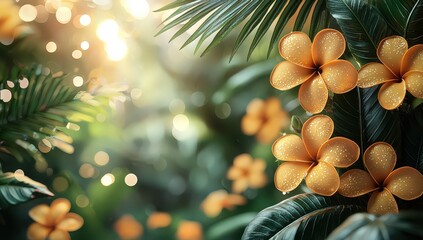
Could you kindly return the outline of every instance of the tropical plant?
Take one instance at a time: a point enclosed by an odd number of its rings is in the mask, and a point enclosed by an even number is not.
[[[303,178],[312,192],[294,196],[262,211],[249,223],[244,232],[243,239],[354,239],[372,236],[374,240],[407,236],[410,240],[423,238],[422,232],[415,227],[423,221],[422,214],[411,214],[402,210],[422,211],[423,173],[423,30],[420,26],[423,18],[423,0],[384,1],[352,0],[289,1],[253,0],[235,1],[176,0],[158,11],[176,9],[164,22],[164,26],[159,33],[181,26],[170,40],[179,37],[190,28],[196,28],[181,47],[197,40],[196,52],[207,39],[215,34],[203,54],[218,44],[240,25],[231,56],[251,34],[252,40],[248,53],[249,58],[268,30],[272,33],[268,50],[268,57],[284,31],[298,31],[308,28],[308,34],[295,32],[282,38],[279,44],[279,52],[285,61],[275,67],[271,76],[271,84],[282,91],[302,84],[299,95],[302,106],[311,106],[316,98],[322,99],[323,105],[312,109],[312,114],[323,113],[333,119],[333,124],[306,122],[302,129],[302,139],[293,134],[283,135],[273,144],[273,154],[279,160],[284,160],[275,176],[275,185],[285,194],[298,186]],[[353,145],[341,143],[340,139],[351,139],[359,148],[359,160],[345,164],[339,159]],[[352,172],[366,175],[373,184],[354,188],[355,176]],[[339,75],[339,72],[346,71],[345,60],[357,68],[358,74]],[[348,85],[358,80],[358,84],[336,92],[336,87],[345,83],[345,78],[350,78]],[[302,124],[296,119],[294,128],[300,133]],[[317,95],[322,93],[323,86],[328,97],[324,99]],[[345,168],[333,175],[333,166]],[[393,150],[385,151],[375,149],[382,146]],[[401,193],[410,191],[414,194],[405,196]],[[335,30],[318,31],[329,27]],[[337,69],[329,72],[329,65]],[[397,204],[392,194],[398,196]],[[385,209],[376,208],[377,203]],[[293,25],[286,24],[292,19]],[[343,35],[334,39],[333,35]],[[341,178],[336,176],[346,172]],[[382,215],[388,212],[395,215]],[[328,93],[328,87],[334,94]],[[367,210],[372,214],[363,214]],[[332,131],[335,137],[331,140]],[[331,177],[326,176],[331,171]],[[340,56],[343,60],[336,60]]]

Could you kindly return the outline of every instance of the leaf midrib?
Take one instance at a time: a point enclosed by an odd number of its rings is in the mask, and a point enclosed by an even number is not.
[[[404,37],[407,38],[409,26],[410,21],[413,16],[415,12],[415,10],[419,4],[420,2],[420,0],[417,0],[417,1],[410,12],[409,16],[408,17],[405,25],[406,25],[404,33]]]

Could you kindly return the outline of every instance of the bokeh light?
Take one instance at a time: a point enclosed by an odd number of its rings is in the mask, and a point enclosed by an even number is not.
[[[111,39],[106,42],[106,44],[105,49],[109,59],[113,61],[119,61],[125,58],[128,52],[128,48],[126,43],[123,39],[119,38],[114,38],[116,39]]]
[[[53,181],[53,187],[55,191],[60,192],[64,192],[69,187],[69,183],[67,179],[63,177],[59,176],[60,177],[56,177]]]
[[[104,21],[97,27],[96,33],[98,38],[101,40],[106,42],[119,36],[119,26],[115,20],[111,19],[108,19]]]
[[[109,173],[105,174],[101,179],[101,184],[104,186],[108,186],[112,185],[115,181],[115,176],[113,174]]]
[[[84,83],[84,81],[82,77],[80,76],[75,76],[73,79],[73,85],[76,87],[81,87]]]
[[[124,180],[126,185],[131,187],[136,185],[138,181],[138,179],[136,175],[132,173],[126,175]]]
[[[88,50],[90,46],[89,42],[87,41],[82,41],[80,45],[81,49],[84,50]]]
[[[95,169],[94,168],[91,164],[87,163],[85,163],[80,166],[79,171],[80,176],[84,178],[91,178],[93,177],[95,173]]]
[[[62,24],[66,24],[71,20],[72,16],[72,10],[67,7],[59,7],[56,12],[56,18],[58,22]]]
[[[189,126],[189,118],[185,115],[181,114],[177,114],[173,119],[173,127],[178,130],[181,131],[186,131]]]
[[[78,207],[83,208],[87,207],[88,206],[90,202],[87,196],[82,194],[81,194],[76,197],[75,201]]]
[[[84,26],[88,26],[91,22],[91,17],[89,15],[85,14],[84,14],[80,16],[80,20],[79,20],[81,25]]]
[[[57,44],[54,42],[51,41],[46,44],[46,48],[47,52],[52,53],[56,51],[57,49]]]
[[[30,4],[26,4],[22,6],[19,11],[19,17],[20,17],[22,21],[26,22],[30,22],[35,20],[37,16],[37,8]]]
[[[74,50],[72,53],[72,57],[75,59],[80,59],[82,56],[82,51],[78,50]]]
[[[94,161],[97,165],[102,166],[107,165],[109,162],[110,158],[108,154],[109,153],[107,153],[103,151],[98,151],[94,156]]]
[[[127,12],[137,19],[142,19],[148,16],[150,9],[149,3],[145,0],[121,0],[122,5],[123,5]]]

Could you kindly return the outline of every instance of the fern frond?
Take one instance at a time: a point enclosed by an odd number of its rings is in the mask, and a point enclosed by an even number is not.
[[[328,26],[326,5],[324,0],[304,0],[302,1],[284,0],[182,0],[177,0],[156,11],[162,11],[172,9],[177,9],[163,22],[164,26],[157,34],[157,35],[162,33],[177,26],[182,25],[182,27],[171,37],[171,41],[178,37],[199,22],[203,22],[186,41],[182,45],[181,49],[199,38],[195,51],[199,49],[207,38],[214,34],[214,37],[201,55],[203,55],[218,44],[239,25],[243,25],[233,48],[232,57],[248,37],[256,30],[247,56],[249,58],[254,50],[263,39],[268,30],[273,31],[268,50],[268,57],[279,39],[283,31],[287,26],[289,20],[295,17],[295,22],[291,30],[300,31],[309,25],[305,23],[310,19],[309,30],[310,36],[314,37],[318,30]]]
[[[11,154],[19,161],[23,161],[22,149],[24,150],[36,160],[37,166],[41,166],[45,165],[45,160],[42,153],[46,153],[55,147],[67,153],[73,153],[72,138],[66,133],[70,130],[74,130],[80,128],[74,123],[81,121],[93,121],[98,113],[106,111],[99,106],[94,106],[82,98],[87,95],[80,94],[78,89],[65,83],[65,76],[55,77],[43,74],[40,67],[35,67],[28,70],[21,70],[15,67],[10,73],[3,71],[0,75],[0,89],[2,96],[0,96],[0,152]]]

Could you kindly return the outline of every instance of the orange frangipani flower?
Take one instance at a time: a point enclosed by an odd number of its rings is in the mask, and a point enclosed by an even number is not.
[[[335,167],[342,168],[348,167],[358,160],[360,153],[358,145],[353,141],[343,137],[335,137],[330,139],[334,129],[334,123],[330,117],[323,115],[316,115],[307,120],[304,124],[301,133],[302,139],[296,135],[290,134],[281,137],[274,142],[272,149],[273,154],[276,158],[284,161],[277,169],[274,178],[275,184],[278,189],[283,192],[288,192],[293,190],[301,183],[303,178],[306,177],[305,181],[308,188],[315,193],[325,196],[331,196],[338,190],[340,182],[338,174]]]
[[[245,204],[246,202],[245,198],[243,196],[236,194],[229,194],[224,190],[216,190],[218,191],[211,192],[204,200],[201,205],[201,207],[203,211],[207,216],[211,217],[215,217],[219,215],[224,208],[232,210],[235,206]]]
[[[144,231],[143,227],[133,216],[129,214],[126,214],[122,216],[114,223],[114,228],[115,232],[119,235],[120,239],[125,240],[130,240],[137,239],[142,235]]]
[[[267,177],[264,171],[266,167],[265,161],[261,159],[257,159],[253,160],[250,154],[242,154],[235,157],[234,161],[234,165],[230,167],[227,173],[228,180],[233,180],[232,188],[233,192],[238,193],[244,192],[248,187],[255,189],[263,187],[267,182]]]
[[[389,144],[382,142],[377,142],[368,147],[364,154],[363,158],[364,164],[368,171],[357,169],[353,169],[346,172],[340,177],[340,184],[339,193],[344,196],[349,197],[357,197],[368,193],[372,193],[368,203],[367,209],[369,213],[377,214],[394,213],[398,213],[398,207],[393,195],[405,200],[412,200],[420,197],[423,193],[423,175],[417,170],[411,167],[406,166],[393,170],[395,166],[397,157],[394,149]]]
[[[358,81],[357,85],[362,88],[366,88],[382,84],[378,94],[378,99],[381,106],[388,110],[394,109],[401,105],[405,97],[407,91],[416,98],[423,98],[423,44],[418,44],[408,49],[407,41],[402,36],[392,36],[384,39],[379,43],[377,50],[377,56],[382,63],[372,62],[365,65],[359,70],[358,77]]]
[[[280,130],[289,126],[290,121],[289,116],[281,107],[279,99],[275,97],[271,97],[264,101],[264,100],[256,98],[254,99],[248,104],[246,114],[242,119],[241,124],[241,128],[244,134],[249,135],[256,135],[257,140],[262,143],[269,143],[273,140],[278,136]]]
[[[334,93],[341,94],[349,91],[356,87],[358,75],[356,70],[352,64],[345,60],[338,60],[344,52],[346,44],[343,35],[338,31],[334,29],[324,29],[315,35],[313,44],[307,34],[300,32],[293,32],[286,35],[279,41],[279,54],[286,60],[276,65],[271,74],[270,78],[270,82],[273,87],[280,90],[288,90],[302,84],[299,90],[298,98],[300,103],[305,110],[313,114],[320,113],[325,107],[328,97],[328,89]]]
[[[172,218],[170,215],[170,214],[163,212],[154,212],[148,217],[147,222],[147,226],[151,229],[155,229],[168,227],[171,224]]]
[[[182,221],[179,225],[177,231],[176,236],[178,240],[202,240],[203,238],[203,232],[201,224],[197,222],[191,221]]]
[[[66,240],[70,240],[71,238],[68,232],[75,231],[82,227],[84,222],[82,217],[77,214],[73,213],[68,213],[71,207],[71,203],[66,199],[60,198],[53,201],[50,206],[43,204],[37,206],[33,208],[29,211],[29,215],[35,222],[30,225],[27,233],[28,239],[33,240],[57,239]]]

